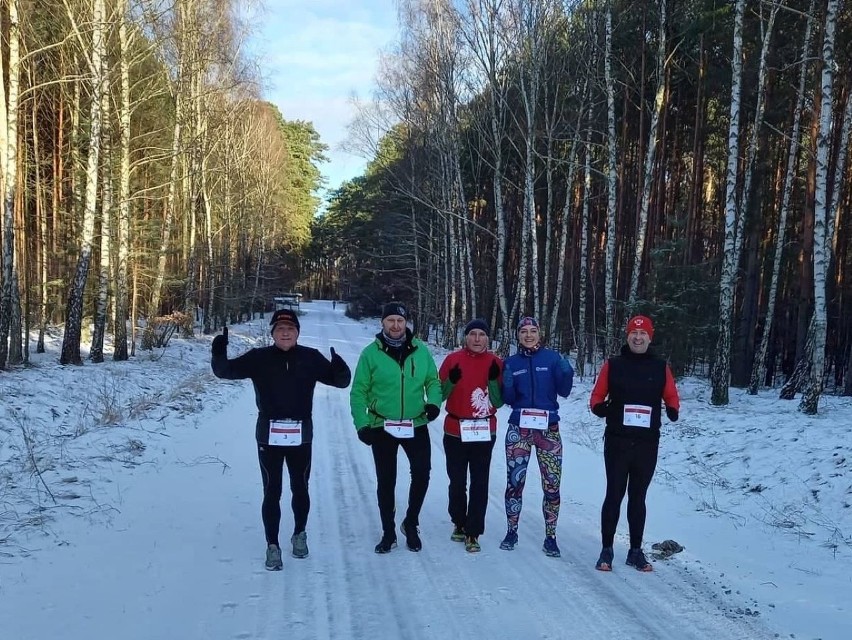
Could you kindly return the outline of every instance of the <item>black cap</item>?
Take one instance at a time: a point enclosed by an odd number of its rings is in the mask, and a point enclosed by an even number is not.
[[[406,306],[399,302],[391,302],[386,304],[385,304],[382,310],[382,315],[381,319],[383,320],[387,317],[393,315],[398,315],[402,317],[406,320],[408,320],[408,314]]]
[[[274,328],[275,325],[280,322],[288,322],[296,327],[297,331],[300,331],[300,325],[298,316],[292,309],[280,309],[274,312],[270,320],[269,325]]]
[[[472,320],[465,326],[464,331],[464,335],[467,336],[472,330],[477,329],[481,330],[488,336],[490,336],[490,331],[489,327],[487,323],[484,319],[477,318]]]

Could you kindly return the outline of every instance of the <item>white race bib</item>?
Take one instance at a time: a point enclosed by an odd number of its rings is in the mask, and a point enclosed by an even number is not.
[[[269,431],[268,444],[274,446],[298,446],[302,444],[302,422],[295,420],[271,420],[269,426]]]
[[[624,426],[630,426],[644,428],[650,428],[651,424],[651,420],[652,408],[644,405],[624,405],[623,420]]]
[[[546,430],[548,427],[549,412],[547,410],[527,408],[528,409],[520,409],[520,415],[519,426],[520,428],[540,430]]]
[[[408,419],[406,420],[384,420],[384,430],[391,435],[397,438],[403,439],[414,438],[414,431],[413,420]]]
[[[478,419],[459,419],[461,442],[475,442],[490,441],[491,437],[490,428],[490,420],[486,418]]]

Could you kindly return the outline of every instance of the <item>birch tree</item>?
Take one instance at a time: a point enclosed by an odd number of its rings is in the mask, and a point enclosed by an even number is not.
[[[103,0],[93,0],[92,11],[92,39],[89,63],[91,93],[89,135],[89,149],[86,170],[86,182],[83,221],[79,241],[80,248],[75,271],[70,287],[66,310],[66,323],[60,358],[60,364],[82,364],[80,346],[83,315],[83,303],[87,278],[91,260],[97,205],[98,173],[102,131],[102,96],[108,90],[103,61],[105,53],[105,16]]]
[[[826,299],[826,281],[831,254],[828,236],[829,194],[829,157],[832,134],[831,130],[834,107],[833,81],[835,60],[834,53],[834,42],[839,0],[828,0],[826,11],[822,52],[821,100],[819,128],[816,144],[816,176],[814,206],[814,240],[813,263],[814,306],[812,323],[814,340],[811,352],[810,375],[799,406],[803,414],[816,414],[824,383],[824,368],[827,322]]]
[[[800,71],[785,173],[775,237],[775,250],[772,267],[763,332],[753,365],[748,391],[750,395],[755,395],[766,376],[766,362],[773,323],[778,292],[778,284],[781,273],[781,264],[785,243],[789,208],[799,156],[801,133],[801,117],[805,99],[805,87],[808,75],[814,8],[814,0],[811,0],[807,15],[800,64]]]
[[[18,0],[10,0],[8,4],[9,9],[8,28],[8,93],[4,91],[0,98],[0,167],[3,175],[3,246],[2,253],[3,271],[2,288],[0,288],[0,369],[4,369],[7,364],[18,364],[10,360],[11,343],[20,343],[20,336],[10,335],[13,314],[20,316],[21,310],[14,302],[20,298],[15,291],[17,287],[17,275],[15,265],[15,205],[17,196],[18,136],[18,96],[21,70],[19,49],[20,37],[20,29],[18,11]],[[0,85],[6,86],[2,58],[0,54]]]
[[[637,303],[640,273],[643,260],[647,232],[650,201],[657,147],[657,131],[661,114],[665,103],[666,83],[665,65],[666,61],[666,54],[667,4],[666,0],[659,0],[660,21],[658,37],[656,75],[657,81],[654,104],[648,134],[648,144],[644,166],[644,172],[640,209],[635,241],[635,251],[628,298],[628,308],[633,310]]]
[[[733,47],[731,60],[732,78],[728,143],[728,157],[726,178],[725,217],[725,237],[722,261],[720,292],[719,332],[714,363],[711,375],[712,392],[711,403],[715,405],[726,405],[729,401],[730,365],[730,355],[734,290],[738,258],[735,252],[738,209],[737,196],[738,182],[740,101],[742,88],[743,24],[745,0],[737,0],[735,7]]]
[[[128,271],[128,261],[130,249],[130,159],[131,145],[130,50],[130,40],[127,24],[128,0],[120,0],[118,7],[118,16],[120,95],[118,104],[119,150],[119,169],[117,203],[117,254],[115,264],[115,306],[114,345],[113,359],[119,361],[128,360],[127,325],[129,310]]]
[[[616,243],[616,204],[618,173],[617,168],[617,140],[615,126],[615,118],[614,81],[612,73],[612,0],[607,5],[605,39],[605,81],[607,100],[607,149],[608,153],[607,172],[607,188],[605,280],[606,338],[605,356],[615,343],[615,291],[614,287],[615,277]]]

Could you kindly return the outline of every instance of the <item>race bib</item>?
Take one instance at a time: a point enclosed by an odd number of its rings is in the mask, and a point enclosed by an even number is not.
[[[302,444],[302,422],[295,420],[271,420],[269,424],[269,431],[268,444],[274,446],[298,446]]]
[[[519,428],[542,430],[548,430],[548,425],[549,413],[547,410],[537,409],[521,409],[520,412]]]
[[[644,428],[650,428],[651,424],[651,415],[652,411],[651,407],[643,405],[625,405],[623,415],[623,425]]]
[[[397,438],[403,439],[412,438],[414,437],[414,431],[413,420],[409,419],[405,420],[384,420],[384,430],[391,435]]]
[[[461,442],[475,442],[490,441],[491,437],[490,430],[490,420],[486,418],[484,419],[459,419]]]

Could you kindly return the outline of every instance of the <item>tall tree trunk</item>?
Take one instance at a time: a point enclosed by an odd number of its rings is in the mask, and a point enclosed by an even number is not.
[[[607,98],[607,148],[608,152],[607,173],[606,250],[605,281],[606,337],[604,356],[615,350],[615,303],[616,297],[615,282],[617,191],[618,182],[617,161],[617,141],[615,125],[615,100],[614,81],[612,73],[612,2],[608,2],[606,21],[605,79]]]
[[[665,64],[666,60],[666,38],[667,18],[666,11],[667,7],[666,0],[659,0],[660,20],[657,56],[657,87],[655,95],[655,101],[648,133],[648,147],[646,153],[641,205],[636,236],[634,259],[628,298],[628,309],[633,310],[636,306],[638,295],[640,273],[644,255],[644,248],[647,232],[650,201],[657,146],[657,130],[660,117],[665,104],[666,82]]]
[[[729,398],[731,333],[736,274],[738,258],[735,252],[736,240],[735,236],[738,216],[738,206],[737,202],[739,149],[740,103],[742,79],[742,63],[743,19],[745,0],[736,0],[733,46],[731,63],[732,69],[732,81],[728,146],[728,158],[726,179],[725,236],[720,292],[719,332],[711,378],[712,388],[711,403],[715,405],[728,405]]]
[[[586,313],[588,278],[588,246],[589,218],[592,178],[591,173],[592,133],[593,112],[591,101],[588,112],[587,133],[585,143],[585,155],[583,203],[581,223],[579,285],[579,304],[577,350],[577,364],[579,376],[583,376],[587,357],[587,346],[589,342],[589,334],[586,317]]]
[[[805,98],[805,88],[808,74],[814,9],[814,0],[811,0],[806,20],[806,26],[803,43],[796,103],[794,107],[793,124],[791,133],[780,209],[778,219],[774,256],[767,302],[767,307],[761,342],[754,361],[748,389],[748,394],[755,395],[766,377],[766,363],[777,298],[778,284],[781,273],[780,266],[786,239],[787,220],[798,160],[801,135],[801,116]]]
[[[97,204],[98,171],[101,146],[102,124],[101,98],[108,89],[106,76],[103,63],[105,52],[104,0],[93,0],[93,22],[91,60],[92,84],[90,114],[89,147],[86,174],[86,185],[83,223],[79,240],[80,251],[70,289],[66,309],[66,324],[60,359],[60,364],[82,364],[80,347],[85,287],[90,266]]]
[[[0,291],[0,369],[5,369],[9,356],[9,342],[20,341],[20,336],[9,335],[13,314],[20,314],[20,308],[15,309],[13,288],[16,283],[15,266],[15,223],[14,214],[17,189],[18,141],[18,97],[20,76],[18,0],[9,0],[8,55],[8,91],[0,95],[0,102],[4,103],[0,109],[0,137],[0,169],[3,175],[3,246],[2,250],[3,276]],[[6,86],[2,57],[0,55],[0,85]]]
[[[823,66],[821,84],[821,105],[819,131],[817,139],[816,178],[814,205],[814,241],[813,264],[814,307],[813,316],[814,337],[811,355],[810,375],[799,406],[803,413],[812,415],[817,413],[819,400],[823,389],[826,336],[827,326],[826,290],[830,245],[827,245],[829,205],[829,155],[832,135],[831,130],[834,105],[833,86],[834,64],[834,40],[839,0],[828,0],[826,11],[824,35],[822,51]]]
[[[130,213],[130,133],[131,117],[130,94],[130,55],[127,25],[128,0],[121,0],[118,11],[119,21],[118,31],[120,48],[119,61],[121,91],[118,114],[120,146],[120,166],[119,173],[117,249],[116,272],[114,345],[113,360],[118,361],[128,360],[128,343],[127,327],[129,308],[128,273]]]
[[[90,361],[97,363],[104,362],[103,346],[107,321],[109,287],[110,283],[112,228],[112,184],[110,154],[111,146],[106,135],[103,144],[102,183],[101,224],[100,247],[100,262],[98,276],[97,294],[93,324],[94,328],[90,353]],[[108,117],[108,97],[105,92],[102,102],[102,108],[105,121]]]

